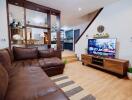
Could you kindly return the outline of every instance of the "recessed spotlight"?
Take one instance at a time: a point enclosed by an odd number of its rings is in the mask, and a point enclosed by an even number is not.
[[[78,11],[82,11],[82,7],[81,9],[79,6]]]

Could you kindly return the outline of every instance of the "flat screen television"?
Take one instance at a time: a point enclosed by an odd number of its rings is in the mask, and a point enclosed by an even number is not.
[[[116,39],[88,39],[88,54],[100,56],[112,58],[115,58],[116,52]]]

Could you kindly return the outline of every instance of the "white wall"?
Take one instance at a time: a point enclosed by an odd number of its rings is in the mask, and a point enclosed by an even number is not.
[[[8,32],[7,19],[6,5],[6,0],[0,0],[0,11],[1,9],[0,14],[0,49],[5,48],[9,46],[8,37]]]
[[[85,53],[85,50],[83,49],[87,48],[88,38],[93,38],[93,34],[99,33],[97,31],[97,27],[100,25],[104,25],[105,27],[105,32],[109,33],[110,34],[110,38],[117,38],[118,43],[117,44],[117,52],[116,57],[121,59],[125,59],[129,60],[132,65],[132,0],[121,0],[119,1],[114,3],[108,6],[106,6],[90,27],[78,42],[75,46],[75,51],[79,58],[80,58],[81,54]],[[85,36],[88,35],[88,37]]]
[[[76,29],[80,29],[80,34],[82,34],[84,30],[85,30],[88,25],[92,20],[95,16],[97,14],[98,10],[95,11],[90,13],[91,14],[85,15],[85,17],[79,18],[84,20],[85,18],[85,22],[82,22],[81,24],[74,26],[71,27],[71,29],[76,30]]]

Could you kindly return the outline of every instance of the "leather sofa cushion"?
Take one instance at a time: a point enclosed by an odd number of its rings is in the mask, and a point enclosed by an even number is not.
[[[56,57],[51,57],[53,58],[47,58],[35,59],[27,60],[15,61],[12,65],[12,67],[34,67],[32,66],[37,67],[50,68],[64,65],[64,64],[60,59]]]
[[[36,67],[40,67],[39,60],[37,59],[27,59],[29,60],[25,60],[17,61],[13,62],[12,65],[14,67],[21,67],[19,66],[26,67],[34,67],[32,66]]]
[[[64,64],[60,59],[56,57],[51,57],[53,58],[49,58],[39,59],[39,63],[41,67],[45,68],[49,68],[57,66],[64,65]]]
[[[15,60],[19,60],[32,59],[37,59],[38,55],[38,51],[37,48],[27,48],[17,47],[13,47],[13,52]]]
[[[8,86],[8,74],[5,68],[0,64],[0,100],[4,100],[4,98],[6,94]]]
[[[58,91],[59,89],[48,77],[43,71],[40,67],[20,67],[14,74],[10,79],[9,84],[10,82],[8,89],[7,95],[6,96],[6,100],[51,100],[49,99],[45,99],[46,98],[50,98],[48,97],[44,97],[47,95],[53,94]],[[56,97],[59,98],[61,94],[62,96],[64,95],[62,91],[60,94],[56,94]],[[55,96],[53,95],[53,96],[52,100]],[[39,99],[39,98],[43,98],[43,99]],[[64,100],[66,99],[62,99],[60,100]],[[55,100],[57,100],[56,98]]]
[[[4,50],[0,50],[0,62],[5,68],[8,72],[8,74],[11,68],[11,58],[9,53],[5,48]]]
[[[41,58],[46,58],[55,57],[54,50],[55,49],[50,48],[52,49],[44,50],[40,50],[38,51],[40,59]]]

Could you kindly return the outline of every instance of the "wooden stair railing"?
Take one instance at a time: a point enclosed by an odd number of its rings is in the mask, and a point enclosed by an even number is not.
[[[100,8],[98,12],[96,14],[94,18],[93,16],[93,18],[86,28],[78,38],[75,42],[75,45],[83,35],[91,25],[101,12],[103,9],[104,8]]]

